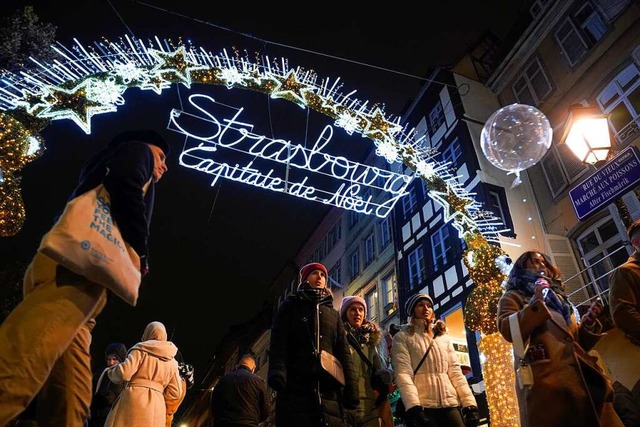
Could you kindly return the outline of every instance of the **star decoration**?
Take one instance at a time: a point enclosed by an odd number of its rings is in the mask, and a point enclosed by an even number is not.
[[[47,106],[44,110],[37,114],[37,117],[44,118],[49,118],[53,120],[67,119],[71,119],[87,134],[91,134],[91,117],[96,114],[111,112],[115,112],[117,109],[115,105],[109,104],[103,104],[99,102],[88,100],[86,91],[87,85],[92,84],[89,78],[71,89],[67,89],[55,86],[50,87],[51,93],[56,102]]]
[[[402,128],[401,126],[393,122],[387,120],[380,108],[376,108],[374,112],[370,116],[368,125],[363,132],[363,136],[373,139],[377,139],[384,140],[385,138],[389,138],[393,139],[394,135],[398,133]]]
[[[152,69],[150,73],[152,75],[159,76],[167,74],[171,75],[189,89],[191,86],[191,71],[209,68],[205,65],[201,65],[191,61],[186,56],[186,50],[185,46],[181,46],[173,52],[167,53],[153,49],[147,50],[156,61],[156,65]]]
[[[450,187],[446,193],[434,190],[429,191],[429,196],[440,204],[443,208],[443,218],[446,223],[453,219],[452,225],[458,230],[460,237],[463,237],[477,228],[476,224],[466,211],[466,206],[471,205],[472,199],[468,197],[462,197],[457,195]]]
[[[171,84],[170,82],[166,80],[160,75],[157,75],[146,78],[140,85],[140,90],[153,90],[156,94],[160,95],[163,90],[170,88]]]
[[[21,100],[13,102],[13,105],[18,108],[21,107],[25,109],[29,114],[34,114],[38,110],[44,109],[50,106],[50,101],[53,101],[50,97],[50,92],[45,89],[39,93],[34,93],[26,89],[22,89],[21,92],[22,95]]]
[[[286,77],[276,77],[278,83],[271,93],[271,98],[283,98],[294,102],[302,108],[306,108],[305,92],[312,92],[314,89],[305,84],[298,81],[294,70],[290,70]]]

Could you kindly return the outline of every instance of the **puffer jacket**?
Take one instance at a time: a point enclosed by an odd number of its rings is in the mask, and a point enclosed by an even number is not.
[[[449,337],[446,333],[433,339],[425,329],[424,323],[415,321],[410,325],[403,325],[398,333],[394,336],[391,351],[392,365],[394,370],[396,382],[406,409],[416,406],[421,406],[429,408],[437,408],[478,406],[466,379],[461,370],[459,361]],[[413,372],[429,347],[433,342],[433,345],[427,357],[414,377]]]
[[[270,359],[268,377],[268,386],[277,391],[276,408],[276,426],[281,427],[313,427],[323,425],[340,427],[344,426],[344,417],[343,404],[353,410],[358,405],[357,383],[356,376],[343,324],[332,304],[333,297],[328,293],[315,298],[314,291],[300,287],[296,294],[288,297],[278,310],[272,329],[269,354]],[[344,389],[335,381],[319,370],[319,365],[314,346],[316,341],[316,313],[319,309],[320,349],[331,352],[342,364],[346,382]],[[318,402],[318,383],[320,387],[321,403]]]

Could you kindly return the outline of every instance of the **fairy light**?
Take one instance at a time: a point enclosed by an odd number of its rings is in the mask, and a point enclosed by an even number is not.
[[[450,165],[437,161],[433,151],[423,145],[415,130],[400,126],[401,118],[388,115],[377,105],[355,98],[356,90],[343,94],[340,79],[320,79],[315,72],[298,67],[292,68],[286,59],[273,60],[257,53],[251,58],[235,49],[215,54],[178,41],[154,39],[147,41],[125,36],[114,42],[105,39],[88,47],[75,40],[72,47],[55,48],[62,57],[53,63],[35,63],[37,67],[16,73],[4,72],[0,84],[0,170],[3,178],[0,184],[0,236],[9,236],[19,232],[25,217],[18,179],[13,174],[42,153],[44,146],[34,151],[29,141],[53,120],[70,119],[88,134],[91,130],[91,121],[94,116],[115,111],[124,103],[123,93],[130,88],[155,91],[158,95],[175,83],[189,87],[194,83],[221,85],[231,89],[245,89],[264,93],[275,99],[284,99],[304,108],[309,108],[333,119],[336,126],[370,139],[375,145],[377,154],[391,163],[400,161],[421,179],[430,195],[442,208],[444,216],[465,240],[471,253],[463,257],[476,287],[468,297],[464,312],[466,327],[482,333],[481,350],[487,358],[484,367],[492,425],[509,427],[517,424],[517,409],[514,405],[513,370],[507,350],[509,346],[496,331],[495,308],[502,291],[500,285],[504,276],[496,267],[494,260],[503,253],[489,242],[498,242],[500,232],[505,231],[500,221],[482,208],[451,173]],[[63,53],[73,51],[73,59]]]

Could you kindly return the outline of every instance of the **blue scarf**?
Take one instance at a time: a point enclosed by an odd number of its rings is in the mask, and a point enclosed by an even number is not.
[[[518,290],[526,296],[533,297],[537,279],[541,277],[537,272],[526,269],[518,272],[513,270],[509,277],[506,288],[507,290],[512,289]],[[547,307],[563,315],[568,326],[571,322],[571,313],[570,306],[565,296],[555,283],[551,280],[549,290],[544,300]]]

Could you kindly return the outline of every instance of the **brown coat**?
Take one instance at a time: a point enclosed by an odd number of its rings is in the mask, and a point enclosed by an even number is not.
[[[640,344],[640,256],[636,251],[627,262],[614,271],[609,278],[610,292],[609,296],[610,300],[610,310],[615,326],[623,330],[636,344]]]
[[[530,389],[521,389],[515,384],[520,411],[521,427],[624,427],[612,405],[613,392],[610,380],[596,363],[596,358],[586,353],[602,337],[578,326],[575,316],[571,314],[571,324],[567,325],[561,314],[551,310],[540,300],[528,305],[528,298],[516,290],[507,290],[498,303],[498,330],[507,341],[512,342],[508,316],[517,311],[523,342],[530,338],[530,346],[543,345],[545,356],[531,363],[535,385]],[[514,359],[514,370],[517,363]]]

